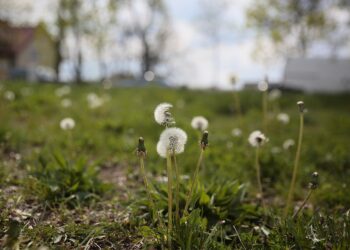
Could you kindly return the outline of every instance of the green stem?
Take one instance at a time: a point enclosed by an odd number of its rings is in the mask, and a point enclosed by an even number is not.
[[[145,170],[144,163],[144,156],[141,156],[139,157],[140,161],[140,166],[142,177],[143,175],[144,184],[146,188],[147,196],[148,194],[149,201],[151,204],[153,212],[153,219],[154,219],[156,215],[156,217],[159,222],[161,227],[163,228],[164,226],[156,208],[155,203],[152,197],[151,193],[151,189],[149,185]]]
[[[179,225],[179,212],[180,194],[180,177],[179,173],[176,158],[174,153],[173,155],[173,161],[175,170],[176,180],[176,205],[175,216],[177,225]]]
[[[263,119],[263,125],[264,133],[267,133],[267,104],[268,106],[267,101],[267,91],[263,91],[262,101],[262,105]]]
[[[288,214],[294,194],[295,185],[297,173],[298,171],[299,163],[301,148],[303,135],[304,117],[302,111],[300,114],[300,121],[299,132],[297,149],[294,164],[293,173],[290,187],[288,195],[287,202],[284,212],[284,216],[285,218]]]
[[[242,126],[242,114],[241,110],[240,99],[237,91],[235,89],[233,93],[234,97],[235,107],[239,121],[239,124],[241,128]]]
[[[172,241],[171,237],[172,233],[172,206],[173,202],[172,191],[172,167],[170,154],[167,150],[167,164],[168,182],[168,248],[171,249],[172,249]]]
[[[265,205],[263,192],[261,180],[261,175],[259,159],[259,147],[256,148],[255,160],[255,164],[257,176],[257,180],[259,192],[261,197],[261,201],[263,206],[264,212],[266,215],[266,207]]]
[[[191,185],[190,190],[187,196],[186,203],[184,210],[184,214],[186,214],[188,213],[187,209],[188,211],[189,204],[191,200],[193,193],[194,188],[196,184],[199,171],[199,169],[201,165],[203,158],[204,153],[204,149],[202,147],[201,150],[200,154],[195,171],[193,176]]]
[[[306,203],[309,199],[311,195],[313,190],[311,189],[310,189],[306,197],[303,202],[299,208],[295,213],[292,218],[295,219],[298,215],[303,209]]]

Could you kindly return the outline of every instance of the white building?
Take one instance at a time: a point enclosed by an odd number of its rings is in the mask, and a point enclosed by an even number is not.
[[[319,58],[315,59],[295,58],[297,59],[288,59],[286,64],[282,86],[289,89],[297,89],[309,92],[341,92],[350,91],[350,59],[323,59]]]

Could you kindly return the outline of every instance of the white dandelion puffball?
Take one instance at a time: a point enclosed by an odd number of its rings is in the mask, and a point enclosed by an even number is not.
[[[68,86],[62,86],[64,87],[57,88],[55,91],[56,96],[61,97],[65,95],[67,95],[71,93],[71,88]]]
[[[292,139],[288,139],[286,140],[285,140],[283,144],[283,148],[284,150],[288,150],[295,145],[295,141]]]
[[[268,97],[270,101],[273,101],[279,99],[281,97],[282,93],[279,89],[274,89],[270,91]]]
[[[4,94],[4,98],[9,101],[13,101],[15,99],[15,95],[14,92],[7,90],[9,91],[5,91]]]
[[[251,146],[255,147],[259,147],[268,142],[268,139],[262,132],[258,131],[253,131],[249,136],[248,141],[251,145]]]
[[[60,125],[61,129],[64,130],[70,130],[74,128],[75,126],[75,121],[71,118],[65,118],[61,120]]]
[[[208,124],[209,124],[207,119],[205,117],[201,116],[197,116],[193,118],[191,122],[191,126],[195,129],[202,131],[206,130],[208,128]]]
[[[268,89],[268,82],[265,80],[258,83],[258,90],[262,92],[267,91]]]
[[[174,151],[175,154],[179,154],[183,152],[184,152],[184,148],[187,141],[187,136],[186,132],[181,129],[177,128],[167,128],[161,133],[159,141],[157,145],[157,151],[160,156],[164,158],[166,158],[168,151],[171,155]]]
[[[72,105],[72,101],[70,99],[66,98],[65,98],[61,100],[61,106],[65,108],[67,108],[71,106]]]
[[[104,102],[102,98],[100,98],[97,94],[93,93],[89,93],[86,98],[90,109],[95,109],[102,106]]]
[[[237,128],[234,128],[231,132],[232,136],[236,137],[240,137],[242,134],[242,133],[241,129]]]
[[[161,103],[155,108],[154,115],[155,120],[158,124],[163,125],[171,125],[175,123],[173,118],[169,110],[173,107],[173,105],[168,103]]]
[[[281,113],[277,115],[277,120],[284,124],[288,124],[290,120],[290,118],[288,114],[284,113]]]

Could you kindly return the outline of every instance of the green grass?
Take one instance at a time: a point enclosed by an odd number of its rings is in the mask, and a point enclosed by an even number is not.
[[[264,217],[262,208],[256,197],[257,189],[254,165],[254,149],[248,145],[247,138],[253,130],[262,129],[261,94],[254,91],[239,92],[244,119],[240,122],[235,112],[233,95],[229,92],[157,88],[119,88],[107,90],[97,86],[73,86],[71,93],[59,98],[54,92],[61,85],[51,84],[30,84],[8,82],[1,85],[0,92],[0,248],[18,246],[22,248],[36,249],[42,245],[52,249],[99,248],[122,249],[160,247],[164,233],[152,218],[151,209],[143,184],[135,151],[139,136],[144,137],[147,150],[145,165],[149,180],[154,188],[153,196],[162,219],[167,219],[167,184],[157,181],[166,175],[166,161],[158,156],[155,149],[162,128],[154,122],[153,113],[155,106],[163,101],[174,104],[172,111],[178,126],[188,133],[188,141],[185,152],[177,157],[180,174],[192,176],[199,154],[198,133],[189,126],[193,116],[202,115],[209,119],[209,144],[199,176],[200,189],[196,191],[192,203],[195,208],[173,233],[174,247],[188,249],[350,249],[349,217],[350,197],[347,192],[350,185],[350,95],[307,95],[299,93],[284,93],[280,99],[268,105],[269,112],[268,127],[264,132],[270,140],[261,150],[262,183],[268,207],[268,215]],[[308,111],[305,115],[304,141],[301,151],[301,159],[293,206],[300,204],[306,195],[311,172],[319,171],[320,184],[297,221],[281,219],[287,196],[296,148],[282,149],[284,140],[291,138],[297,141],[298,127],[298,109],[295,103],[302,99]],[[92,91],[106,100],[101,107],[90,109],[86,97]],[[64,117],[72,117],[77,124],[72,131],[63,131],[58,124]],[[184,180],[181,186],[180,206],[183,208],[190,181]],[[282,124],[274,118],[280,112],[288,113],[291,119],[289,124]],[[14,91],[16,98],[12,101],[2,98],[7,90]],[[231,130],[237,127],[242,129],[242,137],[232,137]],[[62,98],[69,98],[73,105],[67,108],[61,107]],[[278,153],[272,153],[275,146],[282,150]]]

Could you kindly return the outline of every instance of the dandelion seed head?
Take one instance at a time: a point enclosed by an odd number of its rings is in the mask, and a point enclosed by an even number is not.
[[[208,124],[209,124],[207,119],[205,117],[201,116],[197,116],[193,118],[191,122],[191,126],[195,129],[201,131],[203,131],[207,129],[208,128]]]
[[[71,93],[71,88],[68,86],[62,86],[64,87],[57,88],[55,91],[56,96],[61,97],[65,95],[67,95]]]
[[[68,117],[63,119],[60,122],[60,126],[62,130],[70,130],[74,128],[75,126],[75,121],[71,118]]]
[[[268,142],[268,138],[260,131],[253,131],[249,136],[248,141],[251,145],[251,146],[255,147],[259,147],[263,145],[267,142]]]
[[[171,126],[175,124],[175,122],[170,112],[170,108],[174,107],[173,106],[172,104],[166,103],[160,103],[156,108],[154,112],[154,117],[156,122],[161,125],[164,126]]]
[[[266,80],[264,80],[258,83],[258,90],[262,92],[263,92],[268,90],[268,81]]]
[[[288,124],[290,120],[290,118],[288,114],[284,113],[281,113],[277,115],[277,120],[284,124]]]
[[[100,98],[97,94],[93,93],[89,93],[86,98],[90,109],[95,109],[102,106],[104,102],[102,98]]]
[[[281,97],[282,93],[279,89],[274,89],[272,90],[271,90],[268,97],[270,101],[273,101],[279,99]]]
[[[236,137],[240,137],[242,134],[242,133],[241,129],[237,128],[234,128],[231,132],[232,136]]]
[[[284,150],[288,150],[295,145],[295,141],[292,139],[288,139],[286,140],[285,140],[283,144],[283,148]]]
[[[172,153],[179,154],[183,152],[184,152],[184,148],[187,141],[187,135],[182,129],[176,128],[167,128],[161,133],[159,141],[157,145],[157,151],[160,156],[164,158],[166,158],[168,151],[171,155]]]
[[[65,108],[67,108],[71,106],[72,105],[72,101],[70,99],[66,98],[65,98],[61,100],[61,106]]]
[[[8,90],[4,92],[4,98],[9,101],[13,101],[15,99],[15,95],[14,92]]]

